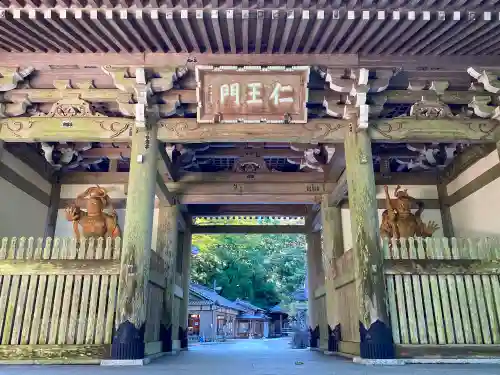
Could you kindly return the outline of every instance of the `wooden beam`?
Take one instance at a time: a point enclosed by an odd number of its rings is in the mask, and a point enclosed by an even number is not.
[[[177,200],[176,196],[172,193],[166,185],[164,180],[160,174],[161,173],[157,172],[156,177],[156,194],[160,199],[165,201],[171,206],[176,204]]]
[[[178,205],[219,204],[231,205],[252,204],[258,205],[277,204],[304,205],[319,203],[321,195],[315,194],[281,194],[277,195],[273,194],[212,194],[208,195],[192,194],[179,194],[177,198]],[[122,209],[126,208],[126,198],[113,198],[113,207],[116,209]],[[74,198],[60,199],[59,208],[65,208],[74,202]],[[155,203],[155,208],[159,208],[162,205],[158,199]]]
[[[53,180],[50,197],[49,198],[49,202],[46,223],[45,238],[50,237],[54,238],[57,221],[59,204],[61,188],[61,184],[54,178]]]
[[[352,121],[328,118],[311,120],[306,124],[197,124],[195,119],[177,118],[159,120],[159,138],[176,142],[261,142],[340,143],[344,141],[347,132]],[[496,134],[500,128],[500,122],[486,119],[447,119],[425,120],[412,118],[397,118],[389,120],[373,120],[369,122],[369,133],[373,142],[446,142],[450,141],[459,142],[495,142]]]
[[[287,217],[304,216],[307,214],[307,206],[303,205],[270,204],[266,205],[242,204],[240,205],[194,205],[188,207],[189,214],[193,216],[283,216]]]
[[[61,260],[57,259],[53,260],[0,260],[0,275],[89,275],[118,275],[120,271],[120,260],[104,260],[84,259]]]
[[[483,144],[481,145],[473,145],[468,147],[462,152],[454,158],[450,165],[445,168],[441,175],[442,182],[446,184],[452,181],[468,168],[479,160],[488,155],[495,150],[496,146],[495,144]]]
[[[203,225],[205,226],[197,225],[192,225],[192,233],[215,234],[283,234],[306,233],[306,225]]]
[[[337,181],[345,170],[345,150],[343,144],[335,144],[335,151],[329,164],[325,168],[325,181]]]
[[[154,53],[150,52],[142,53],[59,53],[54,52],[44,53],[22,53],[0,52],[0,60],[4,66],[18,67],[20,61],[29,61],[36,69],[47,68],[51,65],[67,66],[69,61],[73,65],[83,68],[87,66],[96,66],[117,65],[137,67],[144,66],[164,66],[166,61],[172,65],[183,66],[188,59],[202,65],[316,65],[345,68],[353,67],[378,68],[403,68],[407,70],[416,70],[420,67],[435,68],[447,68],[448,70],[459,71],[466,69],[471,66],[480,66],[484,68],[498,68],[500,64],[496,56],[462,56],[458,58],[450,56],[385,56],[370,54],[359,56],[355,54],[250,54],[219,54],[197,53]]]
[[[45,205],[48,206],[50,205],[50,195],[42,190],[37,186],[20,175],[4,163],[0,162],[0,177],[4,179],[28,195]]]
[[[496,260],[491,260],[487,261],[483,259],[448,259],[444,260],[428,259],[386,259],[384,262],[384,273],[387,275],[471,275],[493,275],[500,274],[500,261]]]
[[[163,141],[185,143],[214,142],[282,142],[305,143],[342,143],[352,121],[332,118],[314,119],[305,124],[218,124],[198,124],[195,118],[170,118],[159,120],[158,140]],[[66,119],[49,117],[13,117],[0,120],[0,139],[9,142],[67,141],[130,142],[133,120],[119,117],[72,117],[70,121]],[[370,121],[369,133],[373,142],[469,142],[488,143],[495,142],[500,125],[499,121],[484,119],[449,119],[421,120],[414,118],[397,118],[390,120],[382,120]]]
[[[342,200],[344,200],[347,196],[347,178],[345,170],[344,171],[339,177],[335,187],[331,194],[329,195],[328,200],[329,206],[338,206]]]
[[[424,205],[424,209],[440,209],[440,203],[438,199],[416,199],[419,201],[423,203]],[[376,200],[377,208],[380,209],[386,209],[386,204],[385,199],[378,199]],[[349,202],[350,201],[346,200],[340,204],[341,208],[348,208],[350,207]],[[411,209],[417,209],[416,203],[411,204]]]
[[[166,176],[169,181],[178,181],[178,168],[174,166],[167,153],[164,144],[159,144],[159,151],[160,159],[158,164],[158,168],[159,172],[162,176]]]
[[[51,179],[53,172],[52,166],[46,161],[44,157],[31,148],[26,144],[13,144],[5,143],[4,148],[13,155],[31,168],[35,172],[48,181],[51,181]]]
[[[48,362],[51,360],[63,360],[67,363],[71,363],[88,359],[102,359],[109,358],[110,352],[110,344],[100,344],[84,345],[80,344],[78,345],[0,345],[0,360],[8,360],[12,361],[13,359],[20,360],[43,360]]]

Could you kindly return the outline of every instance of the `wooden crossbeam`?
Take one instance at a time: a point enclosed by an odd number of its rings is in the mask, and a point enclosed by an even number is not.
[[[171,192],[170,191],[166,185],[164,180],[160,174],[161,173],[157,172],[156,181],[157,188],[156,189],[156,193],[160,200],[165,200],[169,205],[173,205],[177,204],[177,199],[175,195]]]
[[[173,164],[165,149],[164,144],[160,144],[159,149],[160,159],[158,165],[158,170],[161,175],[166,176],[169,181],[178,181],[178,168],[175,166]]]
[[[264,205],[246,204],[240,204],[238,205],[193,205],[188,207],[189,214],[196,216],[277,216],[294,217],[301,216],[305,216],[307,213],[307,206],[303,205],[273,204]]]
[[[305,143],[343,143],[349,127],[354,121],[329,118],[309,120],[307,124],[245,124],[241,123],[231,124],[224,123],[198,124],[195,118],[171,118],[159,120],[158,140],[179,143],[220,142],[282,142]],[[0,140],[11,142],[67,141],[130,142],[133,123],[130,119],[109,117],[97,118],[73,117],[70,126],[62,127],[63,119],[46,117],[13,117],[0,120]],[[496,141],[500,128],[500,122],[495,120],[466,118],[425,120],[406,117],[388,120],[372,120],[369,124],[369,131],[373,142],[466,142],[491,143]]]
[[[306,225],[192,225],[192,233],[205,234],[283,234],[306,233]]]

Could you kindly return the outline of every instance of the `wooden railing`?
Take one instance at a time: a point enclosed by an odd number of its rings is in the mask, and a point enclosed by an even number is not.
[[[486,238],[482,239],[430,238],[410,239],[383,243],[384,265],[388,292],[389,308],[395,344],[500,344],[499,324],[500,320],[500,245],[498,239]]]
[[[11,359],[62,359],[75,358],[81,360],[107,357],[113,333],[119,274],[121,244],[119,239],[82,240],[79,245],[74,239],[12,238],[2,238],[0,251],[0,360]]]

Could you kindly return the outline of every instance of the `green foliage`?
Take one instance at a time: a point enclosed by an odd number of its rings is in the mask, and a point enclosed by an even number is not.
[[[221,295],[232,300],[239,298],[245,299],[258,306],[265,308],[271,307],[278,303],[288,305],[292,300],[290,295],[303,285],[305,278],[305,236],[296,234],[287,235],[269,234],[253,234],[249,235],[193,235],[193,245],[199,248],[199,254],[193,257],[191,275],[193,281],[204,285],[211,286],[215,280],[217,286],[222,287]],[[224,219],[224,224],[237,225],[249,225],[264,224],[275,224],[278,219],[236,218]],[[210,224],[215,224],[209,219],[198,219],[197,225]]]

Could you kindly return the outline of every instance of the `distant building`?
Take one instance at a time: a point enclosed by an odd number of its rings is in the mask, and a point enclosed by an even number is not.
[[[206,342],[224,338],[259,338],[273,336],[274,328],[269,325],[273,315],[278,316],[270,312],[270,316],[266,315],[266,310],[254,305],[247,301],[240,299],[235,301],[231,301],[219,295],[216,291],[211,288],[196,284],[191,282],[189,292],[189,302],[188,309],[189,313],[188,326],[188,335],[193,339],[203,338]]]

